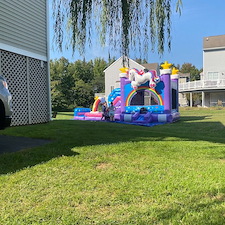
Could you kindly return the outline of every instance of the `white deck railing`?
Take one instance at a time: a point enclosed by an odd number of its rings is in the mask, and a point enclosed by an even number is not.
[[[179,83],[179,92],[185,92],[198,90],[213,89],[225,89],[225,79],[221,80],[211,80],[213,81],[206,80],[202,80],[194,81],[183,83]]]

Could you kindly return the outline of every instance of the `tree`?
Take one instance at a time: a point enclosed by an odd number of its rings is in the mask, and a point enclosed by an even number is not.
[[[63,57],[58,60],[50,61],[50,65],[51,83],[52,103],[52,108],[57,111],[63,109],[68,108],[68,105],[72,105],[74,100],[73,95],[74,80],[68,70],[70,64],[68,60]]]
[[[85,60],[79,60],[71,63],[63,57],[57,60],[51,60],[50,63],[51,85],[52,105],[53,110],[58,111],[68,109],[72,109],[76,107],[90,107],[94,100],[94,92],[104,92],[104,69],[107,67],[108,63],[102,59],[98,58],[93,61],[86,62]]]
[[[105,82],[105,73],[103,72],[107,67],[107,63],[104,59],[98,58],[97,57],[94,61],[93,66],[94,78],[92,82],[92,86],[94,87],[94,92],[100,93],[98,92],[104,92]]]
[[[78,80],[80,81],[77,81],[74,89],[75,91],[75,97],[74,95],[76,102],[75,100],[76,106],[77,107],[90,107],[91,103],[95,102],[94,101],[94,93],[92,89],[92,85],[90,83],[86,83],[82,80]]]
[[[53,13],[55,37],[55,41],[60,50],[62,50],[66,35],[64,31],[67,30],[67,32],[69,43],[72,47],[74,53],[77,48],[83,54],[88,43],[91,44],[92,34],[98,31],[99,39],[102,45],[107,44],[114,50],[120,50],[121,54],[125,56],[129,56],[129,48],[135,49],[140,52],[142,56],[146,55],[150,45],[153,52],[156,46],[159,54],[163,54],[165,47],[165,42],[170,51],[171,43],[171,15],[173,10],[172,5],[176,2],[176,12],[181,12],[182,0],[97,0],[53,0]]]
[[[192,81],[199,80],[200,78],[200,73],[202,72],[202,68],[201,70],[198,70],[195,66],[190,63],[184,63],[180,68],[180,65],[177,66],[179,69],[181,73],[190,73],[190,81]],[[193,93],[192,97],[193,105],[195,106],[200,104],[201,102],[201,93]],[[186,94],[186,99],[187,99],[189,103],[190,101],[190,95],[188,94]]]
[[[200,80],[200,74],[202,71],[203,70],[198,70],[195,66],[190,63],[185,63],[181,66],[180,71],[182,73],[190,73],[190,81],[199,80]]]
[[[94,78],[93,67],[93,62],[91,61],[87,62],[84,60],[78,60],[74,63],[73,68],[74,66],[73,76],[75,80],[82,80],[86,83],[90,83],[93,79]]]

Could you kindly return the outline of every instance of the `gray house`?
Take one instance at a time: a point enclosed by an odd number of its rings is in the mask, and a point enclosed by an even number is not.
[[[225,35],[221,35],[217,36],[203,37],[203,72],[201,75],[201,80],[183,83],[180,84],[179,92],[184,94],[185,93],[190,93],[190,104],[192,107],[192,93],[200,93],[202,97],[201,99],[201,103],[203,107],[208,107],[212,106],[221,105],[225,106],[225,47]]]
[[[120,88],[120,79],[119,75],[120,71],[119,69],[123,67],[123,58],[122,56],[104,70],[105,76],[105,95],[107,98],[112,91],[112,90],[116,88]],[[139,70],[145,70],[143,69],[154,70],[159,71],[159,67],[158,63],[143,64],[143,65],[140,64],[131,59],[129,59],[129,66],[128,63],[124,66],[128,68],[135,68]]]
[[[16,1],[0,0],[0,72],[7,80],[13,100],[13,108],[12,125],[22,125],[48,122],[51,118],[50,82],[49,69],[49,54],[48,31],[48,0],[32,0],[26,1],[20,0]]]

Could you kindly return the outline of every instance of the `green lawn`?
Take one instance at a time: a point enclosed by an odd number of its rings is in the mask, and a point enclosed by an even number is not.
[[[50,123],[30,126],[12,127],[0,132],[1,134],[50,139],[54,141],[44,146],[28,149],[15,153],[0,155],[0,224],[19,225],[37,224],[66,225],[80,224],[84,225],[95,224],[141,224],[145,225],[154,224],[192,224],[197,225],[214,224],[225,224],[225,110],[211,109],[198,109],[186,110],[182,109],[181,114],[181,120],[176,123],[151,127],[146,127],[103,122],[75,121],[71,120],[73,113],[59,113],[56,119]]]

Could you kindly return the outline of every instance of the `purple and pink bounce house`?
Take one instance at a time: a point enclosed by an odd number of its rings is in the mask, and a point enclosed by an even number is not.
[[[172,123],[180,119],[178,96],[178,70],[174,68],[171,70],[171,64],[166,62],[161,65],[162,68],[159,75],[154,71],[145,72],[141,70],[124,68],[120,68],[120,88],[114,89],[108,97],[108,103],[109,105],[112,101],[115,108],[115,121],[125,123],[150,126],[165,123]],[[106,100],[103,98],[96,97],[92,110],[88,108],[74,108],[74,120],[102,120],[102,112],[98,110],[103,102]]]

